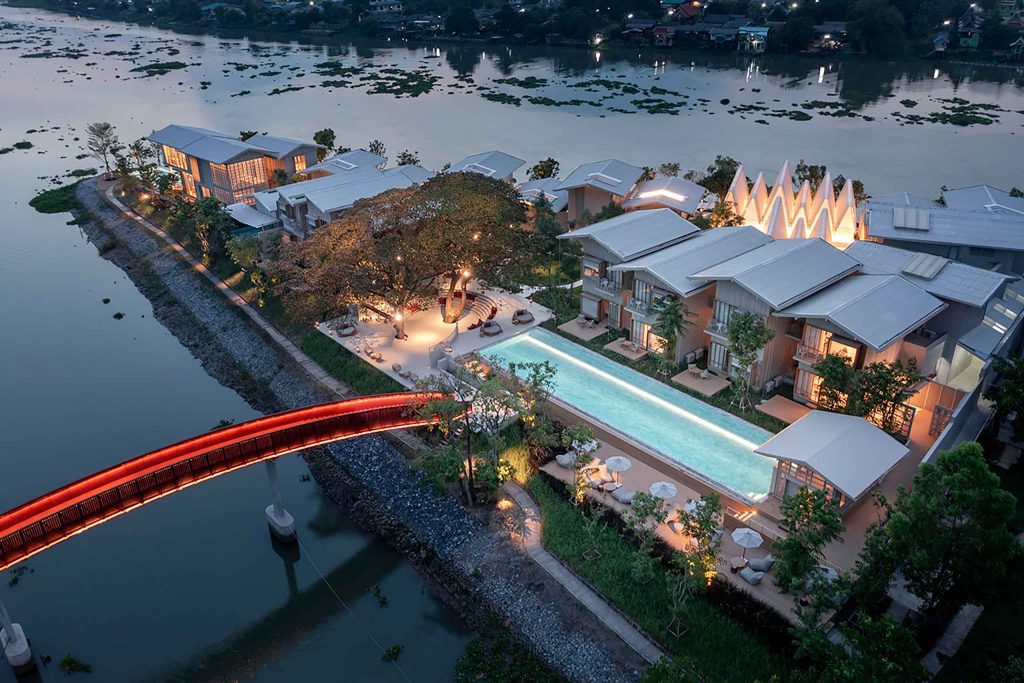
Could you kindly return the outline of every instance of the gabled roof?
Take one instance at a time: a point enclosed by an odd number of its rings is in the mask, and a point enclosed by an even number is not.
[[[500,151],[495,150],[468,156],[452,165],[448,171],[453,172],[471,172],[497,179],[502,179],[512,174],[527,162],[518,158]]]
[[[532,180],[519,184],[517,188],[525,201],[536,203],[542,195],[548,202],[553,213],[558,213],[565,209],[568,203],[568,191],[557,189],[561,181],[557,178],[544,178],[542,179]]]
[[[223,164],[243,154],[249,153],[272,154],[270,150],[225,134],[201,128],[175,125],[173,124],[151,134],[147,139],[153,142],[177,149],[193,157],[215,163]]]
[[[296,139],[281,137],[264,135],[256,135],[247,140],[248,143],[269,151],[271,156],[277,159],[281,159],[292,154],[296,150],[301,147],[319,147],[316,144]]]
[[[360,169],[371,168],[378,168],[388,161],[385,157],[361,149],[357,149],[338,154],[304,170],[303,173],[309,174],[317,171],[321,171],[332,174],[337,175]]]
[[[900,275],[931,294],[940,298],[980,308],[986,304],[1012,276],[971,266],[953,261],[873,242],[855,241],[845,251],[862,263],[861,273],[870,274],[887,274]],[[907,271],[919,265],[922,257],[939,266],[932,275],[929,270]]]
[[[257,228],[262,228],[277,223],[278,219],[276,217],[267,215],[248,205],[243,202],[239,202],[224,207],[224,210],[235,220],[247,226]]]
[[[664,176],[640,183],[635,187],[623,205],[625,209],[656,204],[689,214],[695,213],[701,200],[708,190],[696,183],[682,178],[668,176]]]
[[[325,214],[351,207],[358,200],[371,198],[389,190],[406,188],[421,182],[430,176],[430,172],[415,166],[401,166],[373,176],[359,179],[309,193],[305,196],[309,204]]]
[[[947,305],[903,278],[893,275],[854,275],[834,284],[799,302],[776,313],[778,317],[817,319],[826,320],[852,338],[868,345],[876,351],[882,350],[920,326],[943,310]]]
[[[1010,328],[1024,312],[1024,293],[1020,292],[1021,282],[1009,284],[1001,297],[989,302],[982,322],[959,339],[958,344],[980,359],[985,360],[996,351]]]
[[[623,262],[675,243],[699,231],[697,227],[669,209],[655,209],[651,210],[627,213],[559,235],[557,239],[591,239]]]
[[[642,168],[614,159],[610,159],[581,165],[575,170],[559,185],[557,189],[564,190],[587,186],[602,190],[623,197],[636,183],[644,172]]]
[[[988,185],[977,185],[943,191],[943,200],[948,208],[955,209],[981,211],[989,211],[1020,215],[1024,215],[1024,198],[1011,196],[1008,192]]]
[[[1017,251],[1024,251],[1024,215],[990,211],[961,210],[936,206],[929,208],[896,206],[870,199],[867,203],[866,221],[868,235],[874,238],[903,240],[950,245],[960,245]]]
[[[857,261],[819,238],[775,241],[695,274],[694,277],[710,280],[725,280],[734,282],[765,301],[775,310],[784,308],[814,293],[852,273],[861,265]]]
[[[348,173],[336,175],[331,175],[281,186],[276,188],[280,196],[287,204],[292,204],[303,199],[311,193],[333,187],[380,176],[382,172],[373,167],[367,167],[354,170]]]
[[[802,463],[822,476],[854,500],[858,499],[907,455],[909,448],[863,418],[819,410],[814,410],[774,436],[753,452],[766,456]]]
[[[708,280],[692,277],[695,273],[771,242],[771,238],[750,225],[739,227],[727,227],[702,231],[677,244],[613,267],[617,271],[642,271],[661,282],[664,287],[684,297],[689,296],[708,285]]]
[[[941,205],[934,200],[907,192],[897,192],[888,194],[876,196],[871,198],[871,202],[874,203],[916,208],[927,208],[940,207]]]

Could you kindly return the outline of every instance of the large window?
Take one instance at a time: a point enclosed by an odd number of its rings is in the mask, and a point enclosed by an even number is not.
[[[307,168],[307,164],[305,155],[294,155],[293,160],[296,173],[297,172],[301,172]]]
[[[735,307],[725,302],[715,299],[714,319],[726,325],[729,323]]]
[[[172,166],[181,170],[188,170],[186,155],[179,150],[165,145],[162,146],[164,157],[168,165]]]
[[[261,159],[253,159],[234,163],[227,165],[231,189],[237,193],[242,190],[256,188],[266,185],[267,181],[265,162]]]
[[[727,370],[728,356],[728,347],[719,343],[712,341],[710,345],[709,362],[709,367],[716,370],[723,371]]]
[[[650,284],[639,279],[634,279],[633,297],[638,307],[645,308],[649,307],[652,301],[652,295],[653,289]]]
[[[231,184],[227,168],[221,164],[211,163],[210,166],[212,179],[214,186],[230,190]]]

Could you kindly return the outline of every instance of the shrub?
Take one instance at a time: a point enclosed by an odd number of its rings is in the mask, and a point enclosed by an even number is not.
[[[48,214],[69,212],[78,207],[79,204],[75,194],[75,184],[64,186],[44,191],[35,196],[29,203],[37,212]]]
[[[532,460],[529,448],[524,444],[515,444],[504,449],[500,455],[500,459],[507,462],[514,469],[513,480],[522,485],[526,485],[532,477],[536,470],[536,467]]]
[[[381,371],[360,360],[349,351],[318,331],[302,339],[301,348],[330,374],[350,387],[357,393],[363,395],[400,392],[406,388]]]

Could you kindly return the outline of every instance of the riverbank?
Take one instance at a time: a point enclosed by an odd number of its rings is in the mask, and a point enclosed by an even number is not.
[[[635,681],[646,666],[641,658],[602,626],[508,540],[490,531],[459,504],[421,485],[406,464],[405,458],[381,437],[368,437],[304,454],[315,480],[328,497],[347,510],[355,521],[395,546],[418,566],[474,625],[484,623],[493,615],[555,671],[572,681]],[[265,413],[336,398],[266,338],[265,334],[165,246],[106,203],[91,180],[78,185],[75,197],[95,220],[81,225],[102,256],[122,269],[152,304],[154,314],[201,362],[208,373],[243,396],[255,408]]]

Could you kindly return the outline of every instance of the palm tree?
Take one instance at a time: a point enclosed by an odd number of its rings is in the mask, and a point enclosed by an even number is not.
[[[656,316],[654,331],[666,341],[663,350],[666,357],[674,361],[674,355],[678,339],[686,333],[694,323],[689,319],[695,315],[678,296],[666,296],[658,299],[654,302],[652,309]]]

